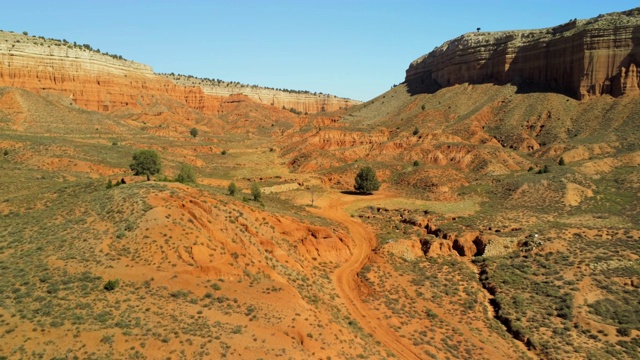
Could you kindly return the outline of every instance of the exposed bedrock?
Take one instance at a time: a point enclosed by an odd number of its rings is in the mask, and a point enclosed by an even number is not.
[[[542,90],[549,90],[564,93],[577,99],[584,99],[595,96],[608,95],[616,97],[627,94],[639,94],[640,77],[637,69],[640,64],[640,7],[628,11],[603,15],[587,20],[572,20],[565,24],[551,28],[531,30],[468,33],[446,42],[428,54],[413,61],[407,70],[405,79],[412,93],[431,92],[440,88],[465,83],[478,83],[515,84],[524,92]]]

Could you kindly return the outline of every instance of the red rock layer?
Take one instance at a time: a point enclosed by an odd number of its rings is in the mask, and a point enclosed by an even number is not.
[[[575,20],[555,28],[527,31],[514,31],[494,33],[479,32],[467,34],[447,42],[430,53],[414,61],[406,72],[406,81],[415,92],[464,83],[510,83],[531,85],[563,92],[580,99],[607,94],[616,97],[625,94],[639,94],[640,78],[636,68],[640,65],[640,8],[629,11],[604,15],[588,20]]]
[[[155,104],[159,97],[169,98],[186,104],[191,108],[207,114],[216,114],[224,97],[207,95],[200,88],[179,86],[161,77],[153,75],[138,68],[114,67],[92,64],[88,59],[66,58],[47,56],[25,52],[0,52],[0,86],[11,86],[23,88],[33,92],[52,91],[59,92],[70,98],[79,106],[89,110],[106,112],[122,108],[131,108],[135,109]]]
[[[326,111],[328,112],[347,108],[362,103],[359,101],[346,98],[341,98],[333,95],[304,92],[286,91],[234,83],[211,81],[210,80],[178,75],[163,75],[167,78],[180,85],[187,86],[198,86],[202,88],[206,94],[212,95],[225,96],[236,94],[242,94],[257,102],[267,105],[271,105],[279,108],[294,109],[301,112],[314,113]]]

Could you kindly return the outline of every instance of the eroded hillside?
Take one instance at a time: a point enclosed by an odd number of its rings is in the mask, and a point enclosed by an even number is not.
[[[198,88],[203,100],[192,104],[170,81],[146,83],[145,69],[120,69],[102,64],[87,78],[91,52],[49,43],[51,56],[63,52],[50,70],[21,65],[16,51],[12,68],[0,72],[14,87],[0,87],[0,303],[0,358],[170,358],[174,359],[245,358],[333,359],[337,358],[466,359],[637,359],[640,348],[640,201],[640,102],[633,92],[576,99],[556,92],[522,91],[520,84],[464,83],[417,92],[410,80],[366,103],[332,112],[304,115],[252,100],[249,95],[213,96]],[[134,152],[143,148],[158,152],[164,168],[149,181],[128,169]],[[383,186],[368,197],[352,192],[355,173],[365,165],[373,166]],[[184,184],[173,181],[186,163],[193,168],[198,182]],[[125,92],[121,84],[102,77],[119,70],[132,77]],[[85,105],[69,95],[80,89],[95,95]],[[616,14],[601,17],[599,29],[612,22]],[[576,27],[592,23],[597,20],[577,20]],[[74,67],[83,75],[64,75]],[[115,107],[99,108],[108,98]],[[15,46],[40,47],[32,43]]]

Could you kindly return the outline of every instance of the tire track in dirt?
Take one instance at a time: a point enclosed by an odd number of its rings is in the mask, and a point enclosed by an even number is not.
[[[363,328],[384,345],[402,359],[422,359],[411,345],[407,343],[384,322],[375,311],[373,311],[360,299],[356,277],[358,273],[367,262],[372,250],[377,245],[377,240],[374,234],[360,221],[352,218],[343,209],[348,205],[362,199],[352,195],[345,195],[337,193],[332,195],[321,209],[311,210],[318,215],[345,225],[348,229],[355,243],[352,257],[335,272],[333,278],[338,294],[343,300],[351,316],[356,319]],[[382,194],[367,198],[367,201],[387,197]]]

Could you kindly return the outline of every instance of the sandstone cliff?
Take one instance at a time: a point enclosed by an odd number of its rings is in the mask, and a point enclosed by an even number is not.
[[[313,113],[325,111],[332,111],[340,109],[345,109],[361,103],[360,101],[345,98],[341,98],[334,95],[319,93],[313,93],[305,91],[281,90],[229,82],[204,79],[189,76],[165,74],[164,76],[178,84],[186,86],[197,86],[203,89],[206,94],[221,96],[228,96],[234,94],[242,94],[247,96],[257,102],[278,107],[279,108],[294,109],[301,112]]]
[[[138,109],[155,105],[167,99],[175,100],[207,115],[216,115],[222,112],[222,103],[235,94],[244,94],[254,101],[278,107],[293,108],[301,112],[331,111],[352,106],[360,102],[341,98],[332,95],[281,91],[270,89],[240,85],[236,83],[225,83],[233,86],[213,86],[209,83],[192,77],[178,77],[172,78],[154,73],[150,66],[123,59],[120,57],[101,53],[86,47],[56,40],[0,31],[0,86],[14,86],[38,93],[46,91],[53,91],[65,95],[79,106],[89,110],[107,112],[123,108]]]
[[[119,59],[77,46],[53,40],[5,32],[0,32],[0,86],[15,86],[39,93],[45,91],[55,91],[69,97],[79,106],[89,110],[100,111],[110,111],[121,108],[138,108],[155,104],[159,97],[173,99],[186,104],[191,108],[207,114],[215,114],[224,98],[206,95],[200,88],[179,86],[174,83],[154,74],[151,67],[131,61]]]
[[[579,99],[608,94],[615,97],[627,94],[639,94],[640,77],[637,68],[640,64],[640,7],[625,12],[602,15],[588,20],[574,20],[556,27],[536,30],[468,33],[445,43],[428,54],[412,62],[406,73],[406,81],[412,92],[422,92],[462,83],[510,83],[529,87],[542,88],[564,93]]]

